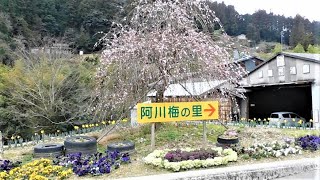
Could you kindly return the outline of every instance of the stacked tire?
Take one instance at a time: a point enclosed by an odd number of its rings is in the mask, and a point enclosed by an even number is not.
[[[33,154],[34,158],[43,158],[52,157],[56,157],[60,156],[64,154],[64,146],[61,144],[39,144],[34,147],[34,152]]]
[[[116,151],[122,153],[126,153],[131,154],[135,152],[135,143],[130,141],[120,141],[122,142],[117,142],[111,143],[107,145],[107,150],[110,151]]]
[[[97,152],[97,142],[95,138],[87,136],[71,136],[73,137],[68,137],[64,142],[65,149],[65,153],[66,155],[68,154],[79,153],[79,152],[85,155],[88,154],[93,154]]]

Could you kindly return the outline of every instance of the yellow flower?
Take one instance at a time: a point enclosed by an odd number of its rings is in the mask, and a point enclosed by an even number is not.
[[[310,122],[313,122],[312,118],[311,120],[310,118]]]
[[[105,121],[101,121],[103,122],[101,123],[105,125],[107,123]]]
[[[63,177],[60,178],[58,175],[59,173],[63,172],[63,167],[61,166],[54,166],[52,165],[52,161],[49,159],[38,159],[23,165],[20,167],[15,168],[9,171],[8,177],[4,178],[1,176],[7,176],[3,173],[0,173],[0,179],[15,179],[20,180],[20,179],[41,180],[45,180],[49,179],[44,176],[57,179],[51,176],[58,176],[57,178],[59,179],[63,179],[68,177],[68,176],[72,174],[72,170],[66,170]]]
[[[67,169],[69,170],[62,171],[58,173],[59,180],[60,179],[64,179],[68,177],[73,173],[71,169]]]
[[[288,120],[284,120],[284,123],[288,122],[286,121]]]
[[[5,179],[9,177],[9,175],[5,172],[0,172],[0,179]]]
[[[44,134],[45,131],[43,130],[39,131],[42,133],[40,134]]]
[[[252,120],[256,120],[256,118],[255,118]]]
[[[109,120],[108,123],[109,124],[112,122]]]
[[[128,121],[128,120],[126,118],[121,121],[126,122]]]
[[[84,126],[87,128],[89,128],[89,125],[87,124]]]
[[[59,131],[61,130],[57,130],[57,133],[61,132]]]
[[[115,121],[113,119],[112,124],[115,124]]]
[[[83,125],[82,124],[82,128],[85,128],[87,126]]]
[[[17,138],[18,139],[21,137],[18,135]]]
[[[78,126],[74,126],[74,129],[77,130],[80,128]]]
[[[302,124],[302,120],[298,120],[300,121],[297,123]]]
[[[33,175],[35,176],[30,176],[30,178],[28,179],[33,180],[47,180],[49,179],[45,177],[40,175]]]
[[[293,118],[292,121],[295,122],[295,118]]]
[[[263,121],[266,121],[266,119],[265,117]]]
[[[16,137],[12,136],[11,139],[14,140],[15,138]]]
[[[14,173],[13,169],[12,171],[11,169],[9,172],[9,175],[13,175]]]
[[[99,125],[100,124],[96,123],[95,126],[98,127]]]
[[[259,121],[261,121],[260,117],[258,120]]]

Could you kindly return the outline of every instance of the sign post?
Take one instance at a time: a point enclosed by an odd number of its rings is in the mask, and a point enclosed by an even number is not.
[[[155,150],[155,123],[152,123],[151,130],[151,149],[152,151]]]
[[[219,117],[219,101],[205,101],[201,102],[177,102],[155,103],[138,103],[137,108],[137,119],[138,123],[152,123],[151,132],[151,147],[153,151],[155,147],[155,122],[161,122],[184,121],[203,121],[203,145],[205,148],[207,143],[206,128],[206,120],[217,120]]]
[[[206,121],[203,121],[203,148],[206,148],[207,144],[207,134]]]

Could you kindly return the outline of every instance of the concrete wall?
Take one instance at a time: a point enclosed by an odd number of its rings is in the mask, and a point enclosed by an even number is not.
[[[289,57],[284,57],[283,55],[279,55],[278,57],[261,67],[242,80],[241,84],[246,85],[274,84],[281,83],[288,83],[292,82],[310,80],[314,80],[318,82],[320,81],[320,76],[319,72],[320,64],[308,61],[293,58]],[[309,65],[310,67],[310,73],[303,73],[303,65]],[[277,61],[282,58],[284,58],[284,65],[278,66]],[[290,68],[295,67],[296,71],[296,74],[290,74]],[[268,70],[272,70],[272,76],[268,76]],[[280,70],[283,69],[283,75],[279,75],[279,70]],[[262,77],[260,76],[262,71]]]

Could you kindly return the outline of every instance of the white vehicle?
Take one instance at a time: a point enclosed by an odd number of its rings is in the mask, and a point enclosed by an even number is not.
[[[295,113],[291,112],[275,112],[271,114],[270,117],[269,125],[271,126],[275,126],[280,127],[280,126],[285,124],[287,126],[295,126],[295,124],[301,120],[302,120],[302,123],[304,123],[306,122],[305,118],[304,118],[300,116]]]

